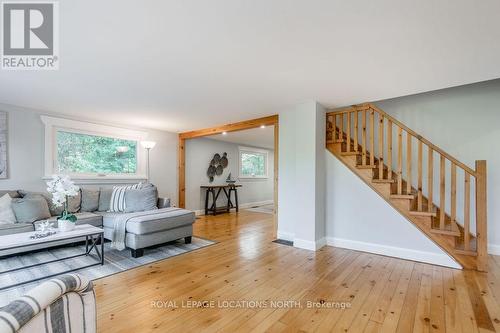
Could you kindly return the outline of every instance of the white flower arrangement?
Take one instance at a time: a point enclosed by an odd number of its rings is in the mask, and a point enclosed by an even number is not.
[[[47,191],[52,194],[52,201],[55,207],[59,207],[64,206],[64,209],[61,215],[58,219],[71,221],[72,222],[76,222],[76,216],[68,213],[68,198],[78,195],[79,189],[70,178],[69,176],[65,175],[53,175],[51,180],[47,182]]]

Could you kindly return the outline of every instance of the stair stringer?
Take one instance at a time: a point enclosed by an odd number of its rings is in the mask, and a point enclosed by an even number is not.
[[[409,214],[410,210],[408,199],[396,199],[390,198],[391,191],[390,184],[378,183],[372,182],[373,173],[371,169],[360,169],[356,167],[356,155],[341,155],[341,143],[329,143],[326,148],[343,164],[391,206],[405,219],[415,226],[421,232],[433,243],[439,247],[443,252],[461,266],[467,269],[476,269],[475,261],[469,256],[454,253],[454,243],[452,239],[445,235],[436,234],[431,231],[431,218],[423,216],[413,216]]]

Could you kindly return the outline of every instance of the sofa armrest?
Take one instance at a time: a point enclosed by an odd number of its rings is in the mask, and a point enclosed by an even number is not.
[[[43,319],[44,313],[50,306],[67,294],[76,293],[80,295],[83,303],[87,304],[86,310],[88,318],[91,322],[85,323],[88,327],[90,332],[95,332],[95,296],[92,282],[83,276],[76,274],[65,274],[42,283],[28,292],[23,296],[19,297],[0,309],[0,332],[3,332],[22,331],[24,326],[33,320]],[[63,312],[57,316],[65,316]],[[79,311],[77,315],[82,315]],[[71,315],[70,313],[65,315]]]
[[[157,202],[157,206],[159,209],[163,208],[167,208],[171,207],[171,202],[170,198],[163,198],[159,197]]]

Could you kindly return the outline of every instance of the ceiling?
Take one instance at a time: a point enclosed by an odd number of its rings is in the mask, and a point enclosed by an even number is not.
[[[205,137],[214,140],[222,141],[255,147],[270,149],[274,149],[274,126],[268,126],[264,128],[257,128],[251,129],[232,132],[227,133],[226,135],[220,134]]]
[[[500,77],[500,0],[471,1],[467,0],[391,0],[369,1],[312,0],[308,1],[273,0],[217,0],[209,1],[187,0],[142,1],[130,0],[60,0],[60,71],[0,71],[0,102],[79,118],[174,131],[191,130],[273,114],[294,104],[314,100],[331,107],[384,99],[481,81]]]

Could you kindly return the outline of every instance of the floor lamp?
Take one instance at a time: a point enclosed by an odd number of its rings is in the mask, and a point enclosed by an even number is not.
[[[156,144],[156,142],[152,141],[142,141],[141,144],[141,146],[147,150],[147,182],[149,182],[150,176],[150,150],[154,148]]]

